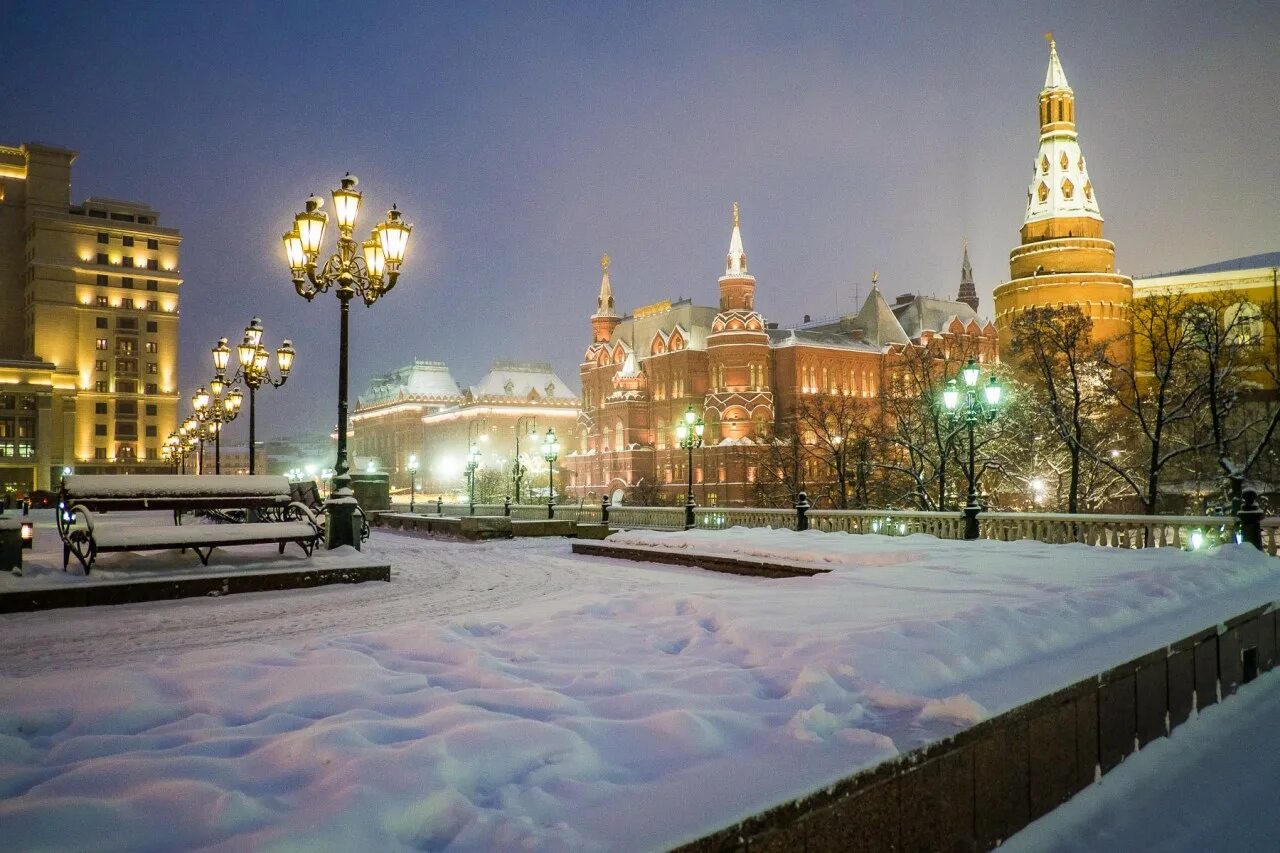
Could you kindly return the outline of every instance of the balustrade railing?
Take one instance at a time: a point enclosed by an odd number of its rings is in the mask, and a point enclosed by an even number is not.
[[[684,507],[655,507],[615,506],[610,509],[610,526],[616,528],[638,528],[679,530],[684,528]]]
[[[859,534],[906,535],[917,533],[924,533],[947,539],[957,539],[963,537],[963,518],[959,513],[897,510],[810,510],[807,514],[811,528],[827,531],[840,531]]]
[[[797,515],[794,510],[775,508],[706,507],[694,509],[695,527],[707,529],[725,529],[737,526],[761,528],[774,528],[797,529]],[[611,523],[617,511],[611,510]]]

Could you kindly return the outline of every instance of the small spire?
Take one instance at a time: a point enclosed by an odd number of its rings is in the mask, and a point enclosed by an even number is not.
[[[979,302],[974,281],[972,268],[968,253],[968,242],[965,238],[963,246],[963,254],[961,278],[957,301],[968,305],[976,312]]]
[[[612,293],[609,272],[611,258],[606,252],[601,258],[602,277],[599,291],[597,316],[611,317],[616,316],[614,298]]]
[[[1044,34],[1049,44],[1050,52],[1049,66],[1047,70],[1044,89],[1070,89],[1056,49],[1056,43],[1051,32]]]
[[[729,250],[726,259],[725,275],[746,275],[748,270],[746,253],[744,251],[740,228],[739,206],[737,202],[733,202],[733,225]]]
[[[873,271],[871,277],[872,289],[873,291],[878,290],[878,271]]]

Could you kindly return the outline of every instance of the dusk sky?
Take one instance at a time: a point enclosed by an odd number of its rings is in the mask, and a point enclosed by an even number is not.
[[[459,382],[475,383],[494,358],[549,360],[575,387],[605,251],[620,309],[684,295],[714,305],[736,199],[762,313],[780,323],[856,310],[874,269],[887,296],[911,291],[954,295],[966,237],[986,315],[992,287],[1008,276],[1008,251],[1017,241],[1038,127],[1036,106],[1048,59],[1044,33],[1051,29],[1077,100],[1080,138],[1122,272],[1139,275],[1280,248],[1277,82],[1280,76],[1280,3],[1258,3],[702,4],[317,4],[0,2],[0,143],[44,142],[78,150],[72,198],[94,195],[147,202],[182,233],[183,396],[211,374],[209,349],[222,334],[235,343],[251,315],[263,317],[269,345],[291,336],[299,353],[294,380],[259,399],[265,436],[329,429],[335,420],[338,308],[331,293],[308,305],[292,292],[279,238],[310,191],[327,196],[345,170],[358,175],[365,194],[362,234],[395,202],[415,226],[399,287],[372,308],[353,305],[352,397],[371,377],[417,357],[447,361]]]

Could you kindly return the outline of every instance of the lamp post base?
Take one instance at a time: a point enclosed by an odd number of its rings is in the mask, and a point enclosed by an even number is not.
[[[685,506],[685,518],[684,525],[686,530],[691,529],[695,526],[695,510],[696,504],[691,494],[687,500]]]
[[[969,503],[963,508],[964,520],[964,540],[975,540],[979,538],[979,524],[978,517],[981,509],[972,498]]]
[[[360,523],[357,516],[358,503],[348,484],[349,480],[336,489],[325,504],[326,522],[326,548],[331,550],[348,545],[360,550]],[[340,486],[336,480],[334,486]]]

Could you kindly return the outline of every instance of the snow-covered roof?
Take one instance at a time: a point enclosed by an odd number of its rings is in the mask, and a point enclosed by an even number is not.
[[[1280,251],[1241,257],[1168,272],[1155,273],[1133,276],[1134,280],[1153,278],[1160,278],[1184,275],[1205,274],[1224,272],[1229,272],[1280,267]]]
[[[537,362],[495,361],[486,375],[477,383],[469,388],[472,399],[491,398],[554,399],[573,400],[577,398],[572,386],[554,373],[549,362]]]
[[[912,300],[892,305],[892,310],[905,333],[913,340],[918,340],[924,331],[942,332],[954,317],[967,325],[972,320],[978,320],[979,325],[983,325],[974,310],[966,303],[929,296],[916,295]]]
[[[404,397],[460,398],[461,391],[445,363],[437,361],[416,360],[412,363],[372,378],[366,390],[358,399],[358,404],[365,405],[393,400]]]

